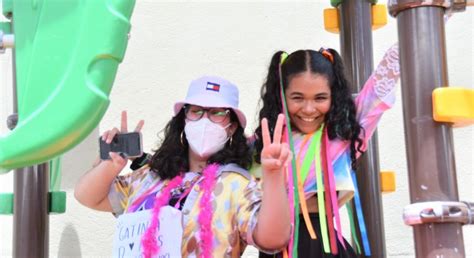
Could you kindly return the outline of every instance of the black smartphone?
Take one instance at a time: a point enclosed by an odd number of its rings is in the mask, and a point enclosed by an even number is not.
[[[102,160],[111,159],[108,152],[114,152],[119,153],[122,157],[126,158],[133,157],[139,157],[143,154],[142,147],[142,137],[141,133],[137,132],[130,132],[132,133],[117,134],[115,136],[110,144],[108,144],[99,137],[100,149],[100,157]]]

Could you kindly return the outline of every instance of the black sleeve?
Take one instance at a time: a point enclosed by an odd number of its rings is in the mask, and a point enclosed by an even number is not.
[[[130,166],[131,171],[132,170],[136,170],[142,167],[148,163],[150,158],[151,158],[150,154],[144,152],[141,156],[133,160]]]

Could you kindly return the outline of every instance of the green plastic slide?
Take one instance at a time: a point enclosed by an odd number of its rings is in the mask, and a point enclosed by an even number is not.
[[[8,134],[0,138],[0,172],[15,168],[28,166],[46,161],[67,151],[79,143],[96,127],[103,116],[109,104],[108,96],[112,88],[118,65],[124,57],[130,29],[130,18],[136,0],[3,0],[3,11],[6,17],[11,15],[12,32],[15,36],[15,61],[18,110],[18,123],[15,129]]]

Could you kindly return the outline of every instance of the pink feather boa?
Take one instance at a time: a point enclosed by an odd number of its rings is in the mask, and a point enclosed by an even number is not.
[[[151,223],[147,230],[143,236],[141,241],[143,248],[143,254],[145,258],[150,258],[159,252],[159,247],[156,240],[157,229],[159,226],[159,217],[160,211],[162,207],[168,205],[171,196],[170,195],[171,190],[178,186],[182,183],[183,177],[180,175],[171,180],[164,188],[159,196],[156,197],[152,213]]]
[[[213,209],[211,200],[212,194],[216,181],[216,177],[217,171],[219,167],[217,164],[211,164],[205,168],[203,172],[204,178],[200,187],[204,188],[204,192],[201,198],[200,203],[200,212],[198,217],[198,221],[200,226],[200,237],[201,241],[200,244],[202,252],[201,257],[206,258],[212,258],[212,247],[213,235],[212,231],[211,224],[213,213]]]
[[[209,164],[203,171],[204,178],[201,183],[201,187],[204,191],[200,201],[200,212],[198,217],[198,221],[200,226],[200,233],[199,231],[201,253],[200,257],[207,258],[211,258],[212,256],[213,234],[211,225],[213,214],[213,209],[211,200],[212,198],[212,194],[216,181],[216,177],[219,166],[216,164]],[[156,241],[157,228],[159,227],[159,214],[162,207],[168,205],[171,196],[170,195],[171,190],[177,187],[182,183],[183,177],[181,176],[177,176],[170,181],[165,187],[160,195],[156,197],[152,213],[151,223],[149,227],[142,238],[141,242],[143,247],[143,254],[145,258],[150,258],[159,253],[159,247]]]

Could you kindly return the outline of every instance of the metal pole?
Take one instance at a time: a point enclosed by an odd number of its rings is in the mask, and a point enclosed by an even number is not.
[[[14,176],[14,203],[13,226],[13,257],[18,258],[30,257],[45,258],[49,257],[49,204],[48,200],[49,182],[49,172],[48,163],[13,170]],[[10,129],[13,130],[18,120],[18,112],[16,74],[15,49],[12,49],[12,57],[13,75],[12,79],[13,89],[13,114],[8,117],[7,123]],[[12,19],[12,33],[14,33],[13,18]]]
[[[440,6],[408,6],[396,14],[398,22],[398,32],[400,43],[401,78],[405,134],[411,203],[430,201],[457,201],[458,197],[452,131],[449,125],[433,121],[432,114],[432,91],[436,88],[448,85],[447,65],[444,23],[444,8]],[[416,252],[416,257],[465,257],[463,242],[462,227],[461,223],[430,223],[413,226]],[[407,2],[402,0],[389,8],[394,10]]]
[[[48,257],[49,251],[49,224],[48,207],[49,173],[48,162],[35,166],[17,169],[14,172],[14,197],[13,240],[13,257],[21,258],[28,257],[36,257],[41,258]]]
[[[358,93],[373,71],[373,59],[371,9],[372,3],[367,0],[345,0],[339,6],[340,32],[340,37],[341,53],[352,88],[353,93]],[[383,209],[381,197],[380,182],[380,174],[378,154],[378,141],[377,132],[374,132],[369,144],[366,152],[359,158],[358,163],[357,179],[363,208],[363,212],[366,223],[368,236],[370,244],[372,257],[386,257],[385,239],[383,219]]]

